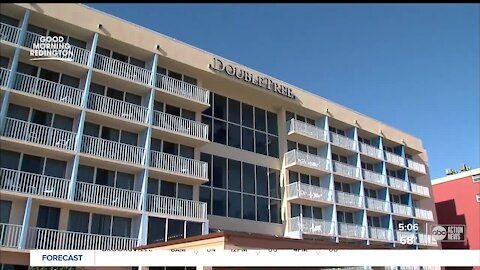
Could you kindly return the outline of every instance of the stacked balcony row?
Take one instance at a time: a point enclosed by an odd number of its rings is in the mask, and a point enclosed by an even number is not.
[[[358,239],[369,239],[373,241],[398,242],[405,245],[409,240],[413,242],[412,244],[429,245],[437,245],[436,241],[429,235],[420,232],[416,233],[412,232],[407,232],[385,228],[368,226],[364,226],[357,224],[338,222],[334,222],[318,219],[302,217],[295,217],[287,220],[286,230],[289,232],[299,232],[303,234],[330,237],[340,237]]]
[[[197,104],[196,106],[204,107],[208,107],[210,103],[209,98],[209,90],[203,88],[186,82],[157,73],[152,76],[152,71],[138,66],[96,53],[93,58],[93,68],[101,72],[143,85],[147,86],[153,84],[158,90],[182,99],[188,100]],[[0,41],[7,42],[12,44],[19,45],[24,49],[33,49],[34,44],[40,44],[41,35],[28,31],[27,30],[24,42],[20,44],[20,36],[21,28],[4,23],[0,23]],[[91,51],[70,44],[70,51],[73,56],[71,60],[75,64],[86,67],[90,58]]]
[[[410,159],[404,158],[394,153],[388,152],[362,142],[357,143],[354,139],[332,132],[327,133],[327,131],[317,126],[308,123],[293,119],[292,119],[287,122],[287,133],[289,137],[294,140],[298,140],[300,138],[311,145],[319,145],[328,143],[347,150],[360,153],[379,160],[384,160],[395,165],[408,168],[423,174],[426,173],[425,165]]]
[[[408,182],[401,179],[390,176],[386,176],[382,174],[372,171],[363,169],[361,170],[354,166],[337,161],[332,161],[326,158],[294,149],[286,153],[284,159],[286,168],[291,170],[304,172],[308,174],[318,175],[327,174],[332,170],[334,174],[353,179],[359,180],[362,178],[366,182],[384,187],[384,186],[388,186],[393,189],[400,190],[406,192],[411,192],[422,196],[429,197],[430,193],[428,187],[422,186],[414,183],[410,183],[410,188]]]
[[[413,217],[426,220],[433,221],[433,211],[419,208],[397,203],[359,195],[312,185],[299,182],[290,183],[286,188],[286,199],[292,202],[301,204],[308,201],[308,204],[320,205],[333,204],[335,203],[342,206],[359,209],[365,209],[383,213],[409,217]]]
[[[11,118],[6,118],[4,128],[1,132],[1,136],[17,140],[65,150],[73,151],[75,147],[75,141],[78,134],[73,132],[46,126]],[[81,139],[81,143],[80,152],[86,154],[98,157],[139,165],[144,164],[146,157],[145,149],[141,147],[90,136],[84,134]],[[155,169],[166,172],[178,174],[199,179],[202,181],[208,181],[207,168],[207,163],[201,161],[151,150],[149,154],[149,166]]]
[[[27,235],[25,249],[41,249],[76,250],[131,250],[137,245],[138,239],[125,237],[112,236],[78,232],[66,231],[34,227],[33,227],[28,228],[26,233]],[[22,231],[22,225],[0,223],[0,247],[18,248]]]
[[[69,190],[70,180],[61,178],[4,168],[0,168],[0,190],[3,192],[10,192],[33,195],[45,198],[67,200]],[[75,189],[74,200],[78,202],[136,211],[142,211],[142,196],[141,192],[108,186],[77,181],[75,185]],[[147,202],[145,211],[158,214],[165,216],[170,216],[178,218],[187,218],[191,220],[207,220],[206,203],[200,202],[151,194],[147,194],[146,201]]]

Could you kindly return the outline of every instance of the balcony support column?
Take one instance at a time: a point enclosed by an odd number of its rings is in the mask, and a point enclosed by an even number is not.
[[[27,248],[26,243],[27,245],[27,235],[29,230],[30,218],[32,203],[32,197],[28,197],[26,201],[26,205],[23,219],[22,224],[22,228],[19,241],[18,248],[21,249],[25,249]]]
[[[155,97],[155,80],[156,76],[158,59],[158,55],[154,54],[152,61],[151,74],[150,78],[149,83],[151,87],[148,100],[148,108],[146,120],[146,124],[149,125],[146,131],[145,139],[144,144],[144,154],[142,158],[142,165],[144,166],[143,173],[139,174],[142,176],[141,183],[141,190],[139,207],[142,212],[142,217],[140,221],[139,231],[138,235],[139,235],[137,246],[144,245],[147,243],[148,235],[148,222],[147,207],[147,203],[148,173],[148,169],[150,162],[150,156],[151,140],[152,130],[151,125],[153,121],[153,113]]]
[[[83,89],[81,104],[82,110],[80,115],[79,124],[77,131],[77,135],[75,141],[75,148],[74,146],[75,155],[73,159],[72,171],[70,180],[69,184],[68,195],[68,200],[74,200],[75,191],[79,164],[79,154],[81,147],[83,132],[85,121],[87,104],[88,100],[90,86],[92,77],[94,60],[98,39],[98,33],[95,33],[93,37],[91,48],[87,65],[88,67],[88,71],[86,76],[84,90]]]
[[[4,131],[3,130],[5,123],[5,118],[7,114],[9,102],[10,93],[10,89],[12,89],[14,85],[15,76],[16,74],[19,61],[20,53],[22,49],[18,46],[15,50],[13,58],[11,63],[10,72],[7,79],[6,91],[4,93],[2,100],[2,105],[0,109],[0,131]],[[24,41],[26,37],[29,19],[30,11],[27,9],[25,12],[21,25],[19,37],[17,42],[21,45]]]

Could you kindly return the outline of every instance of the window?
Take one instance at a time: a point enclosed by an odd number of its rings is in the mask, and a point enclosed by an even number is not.
[[[382,227],[381,224],[381,219],[379,217],[375,216],[367,216],[367,218],[368,226],[375,227]]]
[[[337,218],[338,222],[348,223],[353,224],[354,222],[354,217],[353,213],[349,212],[337,211]]]
[[[364,187],[364,192],[366,197],[375,198],[379,198],[378,195],[378,191],[376,190],[365,188]]]
[[[90,88],[90,92],[100,95],[103,95],[114,99],[133,104],[142,106],[142,97],[138,95],[124,91],[118,90],[111,87],[107,87],[99,84],[93,83],[91,83]],[[96,108],[92,108],[90,109],[94,109]]]
[[[348,164],[348,158],[345,156],[340,155],[335,153],[332,153],[332,160],[338,161],[342,163]]]
[[[335,190],[340,191],[346,192],[347,193],[351,193],[351,185],[349,183],[345,183],[337,182],[335,180],[334,184]]]
[[[77,177],[78,181],[83,182],[91,183],[124,189],[130,190],[134,190],[135,175],[118,171],[112,171],[104,169],[92,167],[80,164],[78,170],[78,175]]]
[[[166,219],[162,218],[159,218],[150,216],[148,220],[148,231],[147,244],[155,243],[160,242],[165,242],[165,237]]]
[[[329,131],[340,135],[345,136],[345,131],[331,126],[329,126]]]
[[[400,195],[392,194],[390,194],[390,201],[396,203],[401,203],[401,200]]]
[[[200,185],[200,201],[207,203],[207,210],[208,214],[259,221],[276,223],[280,223],[280,211],[281,201],[279,171],[265,167],[207,154],[201,152],[201,160],[214,166],[209,168],[209,173],[211,173],[210,182]]]
[[[371,140],[369,139],[363,138],[359,136],[358,137],[358,141],[368,145],[371,145]]]
[[[73,118],[61,115],[38,110],[14,104],[10,104],[7,113],[7,117],[8,117],[40,125],[70,131],[72,131],[73,123]],[[41,138],[38,136],[43,136],[45,135],[41,132],[33,129],[29,134],[29,138],[33,139],[36,138]]]
[[[40,228],[53,229],[58,229],[59,223],[60,212],[60,208],[51,207],[40,205],[39,208],[37,216],[37,221],[36,226]]]
[[[480,182],[480,174],[477,174],[472,177],[473,182]]]
[[[9,223],[11,210],[12,202],[10,201],[4,200],[0,200],[0,223],[4,223],[5,224]]]
[[[122,217],[105,215],[78,211],[70,210],[69,214],[68,229],[70,231],[88,233],[104,235],[124,237],[130,237],[131,233],[131,218]]]
[[[277,114],[240,102],[211,92],[212,100],[212,104],[209,108],[202,112],[202,123],[209,125],[209,136],[214,142],[269,156],[278,158],[279,154],[278,131]]]
[[[374,167],[373,164],[365,163],[366,162],[361,162],[361,166],[362,168],[370,171],[374,171]]]

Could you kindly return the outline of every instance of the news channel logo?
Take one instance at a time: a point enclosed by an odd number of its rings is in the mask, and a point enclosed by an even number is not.
[[[433,226],[431,232],[432,237],[437,241],[448,242],[464,242],[465,240],[465,225],[454,225],[448,224],[450,225],[441,225]]]

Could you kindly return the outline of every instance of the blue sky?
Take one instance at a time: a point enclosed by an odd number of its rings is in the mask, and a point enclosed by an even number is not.
[[[355,4],[117,4],[87,4],[92,7],[156,31],[262,72],[365,114],[422,139],[424,148],[428,151],[431,179],[443,176],[446,168],[458,169],[463,162],[475,168],[480,166],[479,127],[480,117],[479,65],[480,61],[479,24],[480,5],[468,4]]]

